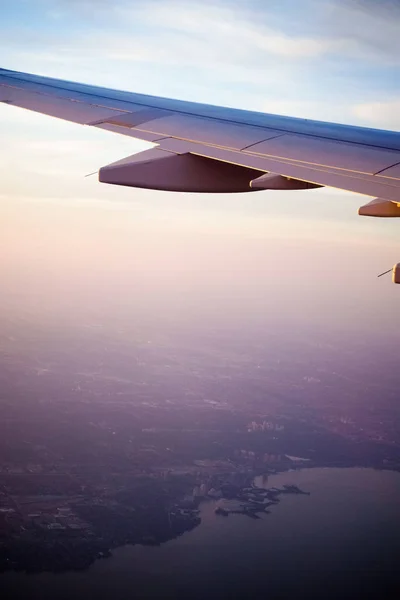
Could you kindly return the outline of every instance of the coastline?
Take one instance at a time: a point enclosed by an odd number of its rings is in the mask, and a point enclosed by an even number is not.
[[[215,512],[217,516],[243,515],[253,519],[259,519],[263,514],[268,515],[280,501],[284,495],[307,495],[308,491],[294,486],[290,489],[290,483],[280,489],[273,486],[265,487],[267,482],[262,483],[261,477],[271,478],[278,477],[286,473],[309,472],[319,469],[325,470],[336,469],[373,469],[377,471],[392,471],[388,468],[367,467],[363,466],[338,467],[315,465],[297,465],[290,468],[284,468],[269,470],[256,469],[245,474],[245,480],[241,486],[234,485],[229,483],[222,486],[219,493],[193,498],[191,502],[184,500],[176,505],[174,512],[170,512],[170,526],[172,515],[174,528],[159,538],[152,536],[133,541],[128,540],[120,544],[118,539],[114,545],[100,540],[84,541],[77,540],[71,546],[68,555],[73,557],[73,563],[69,560],[53,562],[53,568],[46,568],[42,569],[32,568],[28,565],[3,564],[2,573],[12,571],[27,573],[39,573],[44,572],[65,573],[73,571],[82,571],[88,569],[97,561],[112,557],[115,550],[127,545],[134,546],[159,546],[178,538],[202,525],[201,516],[201,510],[203,503],[213,502]],[[39,552],[40,544],[35,546]]]

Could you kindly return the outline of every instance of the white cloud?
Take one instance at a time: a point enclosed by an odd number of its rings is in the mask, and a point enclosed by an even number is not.
[[[375,63],[382,63],[383,59],[386,65],[391,64],[399,64],[400,58],[400,38],[399,33],[400,11],[400,4],[395,0],[327,0],[326,9],[320,23],[326,35],[333,39],[337,40],[338,45],[341,45],[344,52],[351,56]]]
[[[60,18],[75,19],[79,26],[75,28],[78,33],[83,29],[118,33],[124,38],[147,38],[155,44],[160,32],[172,34],[182,33],[189,41],[195,36],[199,40],[218,40],[227,43],[227,49],[236,53],[256,50],[284,58],[289,57],[295,61],[322,56],[328,53],[374,61],[387,60],[398,63],[400,55],[400,38],[397,33],[400,16],[400,4],[395,0],[306,0],[300,4],[295,0],[284,3],[271,1],[261,4],[255,0],[246,2],[235,0],[227,3],[222,0],[194,0],[184,2],[180,0],[147,0],[143,2],[132,0],[118,0],[111,2],[104,0],[39,0],[38,10],[58,22]],[[28,38],[34,39],[35,31],[26,31]],[[236,41],[236,49],[229,43],[229,39]],[[69,39],[76,37],[74,31],[70,31]],[[182,59],[185,54],[185,46],[181,46]]]
[[[353,107],[353,114],[367,125],[384,129],[387,129],[395,131],[400,131],[400,99],[386,101],[359,104]]]
[[[183,33],[189,37],[194,35],[201,39],[208,38],[218,39],[224,47],[233,52],[232,59],[238,54],[245,55],[257,51],[285,57],[290,57],[295,60],[319,55],[328,50],[330,43],[323,39],[314,39],[303,36],[290,36],[266,26],[261,22],[257,22],[256,13],[247,10],[241,5],[233,5],[229,7],[221,5],[205,5],[201,3],[186,3],[171,1],[156,4],[156,8],[150,3],[142,4],[137,10],[121,9],[121,14],[131,18],[149,26]]]
[[[110,11],[113,16],[108,25],[100,28],[92,27],[77,27],[76,32],[48,29],[41,31],[22,31],[23,36],[7,30],[3,32],[3,43],[8,54],[11,47],[16,56],[25,63],[34,61],[53,71],[72,62],[72,68],[79,69],[79,63],[85,67],[104,70],[104,61],[136,63],[196,68],[204,72],[217,73],[225,81],[259,83],[262,79],[272,85],[293,79],[296,74],[293,68],[301,61],[315,58],[325,53],[331,45],[331,41],[321,38],[289,35],[256,19],[256,15],[243,5],[233,5],[229,8],[223,5],[197,2],[187,3],[165,0],[145,3],[118,3],[109,7],[104,2],[101,9]],[[82,8],[73,2],[69,9],[79,11],[93,4],[87,1]],[[57,2],[65,11],[69,7],[63,2]],[[25,43],[19,43],[22,36]]]

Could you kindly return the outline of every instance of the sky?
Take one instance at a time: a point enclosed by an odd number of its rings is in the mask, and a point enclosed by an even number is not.
[[[150,147],[144,143],[0,104],[0,267],[4,290],[0,306],[8,310],[74,311],[103,301],[108,310],[121,310],[121,295],[142,297],[145,306],[151,297],[159,310],[161,298],[178,312],[186,307],[188,315],[233,313],[284,314],[295,323],[304,318],[332,323],[364,329],[366,323],[390,331],[398,301],[398,288],[387,279],[377,280],[376,275],[400,260],[397,221],[357,217],[357,208],[369,198],[328,189],[292,192],[264,192],[226,196],[165,193],[103,185],[88,174],[113,161]],[[208,1],[146,0],[0,0],[0,67],[121,89],[254,110],[400,131],[400,2],[396,0],[288,0]]]

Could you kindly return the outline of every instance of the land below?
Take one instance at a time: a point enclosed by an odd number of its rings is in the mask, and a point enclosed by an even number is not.
[[[400,471],[399,405],[392,381],[384,378],[378,391],[375,378],[343,354],[342,345],[325,350],[323,355],[313,342],[304,337],[292,340],[292,353],[285,362],[277,344],[251,337],[227,339],[217,330],[199,332],[195,343],[182,332],[144,337],[139,331],[111,335],[98,327],[84,324],[72,332],[54,331],[43,340],[26,327],[15,335],[15,323],[0,342],[0,569],[35,572],[86,569],[95,559],[109,556],[113,548],[126,544],[156,545],[168,541],[200,525],[199,503],[214,500],[221,519],[237,512],[248,518],[273,518],[274,505],[288,494],[307,492],[293,487],[279,489],[254,487],[254,476],[301,468],[362,466]],[[368,367],[369,354],[361,355]]]

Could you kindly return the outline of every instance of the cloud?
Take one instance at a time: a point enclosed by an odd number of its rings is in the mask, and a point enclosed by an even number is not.
[[[16,47],[16,52],[26,60],[33,54],[36,61],[44,61],[50,69],[71,60],[76,67],[81,60],[85,64],[96,61],[97,69],[104,59],[117,62],[150,64],[196,68],[210,72],[218,71],[223,80],[231,79],[241,82],[257,82],[263,71],[272,85],[278,77],[283,80],[292,60],[296,63],[319,56],[328,50],[330,41],[286,34],[254,19],[254,14],[233,3],[231,9],[221,4],[185,3],[165,0],[154,2],[128,4],[124,2],[99,5],[104,10],[108,10],[113,16],[109,23],[100,29],[95,27],[76,27],[59,31],[47,27],[45,32],[32,30],[25,32],[24,38],[25,44],[15,43],[15,31],[4,32],[3,42]],[[86,2],[82,5],[73,2],[67,5],[59,1],[56,5],[64,6],[64,10],[81,10],[90,6],[94,9],[97,3]]]
[[[385,65],[392,64],[400,64],[400,38],[399,33],[400,11],[400,3],[396,0],[331,0],[324,3],[325,9],[322,14],[320,24],[326,35],[337,41],[337,49],[345,55],[351,56],[365,62],[369,60],[375,63],[385,60]]]
[[[353,107],[353,114],[359,119],[363,121],[366,125],[384,128],[395,131],[400,131],[400,99],[383,102],[376,102],[359,104]]]
[[[400,3],[396,0],[307,0],[300,3],[296,0],[271,0],[264,2],[249,0],[245,3],[238,0],[232,0],[228,3],[221,0],[193,0],[187,3],[180,0],[149,0],[142,2],[135,0],[117,0],[113,3],[105,0],[37,0],[44,15],[56,21],[68,20],[68,26],[78,31],[88,28],[119,32],[123,38],[127,35],[156,42],[159,34],[184,34],[189,41],[194,36],[199,40],[225,43],[234,58],[238,52],[243,53],[256,51],[284,58],[289,57],[296,62],[329,54],[377,62],[383,58],[397,64],[400,59],[400,38],[397,34],[400,15]],[[181,46],[181,56],[185,56],[185,46]],[[8,4],[13,5],[9,0],[3,0]],[[236,39],[236,45],[229,42]]]
[[[231,4],[229,8],[224,5],[199,4],[195,3],[191,4],[173,1],[168,2],[158,2],[155,9],[153,4],[142,4],[139,9],[121,9],[121,14],[126,18],[132,17],[149,26],[182,33],[189,37],[195,35],[198,39],[211,38],[215,41],[217,38],[233,60],[237,55],[246,56],[256,51],[283,57],[290,57],[295,60],[316,56],[325,52],[329,47],[329,42],[323,39],[314,39],[301,35],[290,36],[281,31],[269,27],[262,21],[257,21],[251,11],[243,9],[241,5]],[[263,18],[268,17],[268,7]]]

